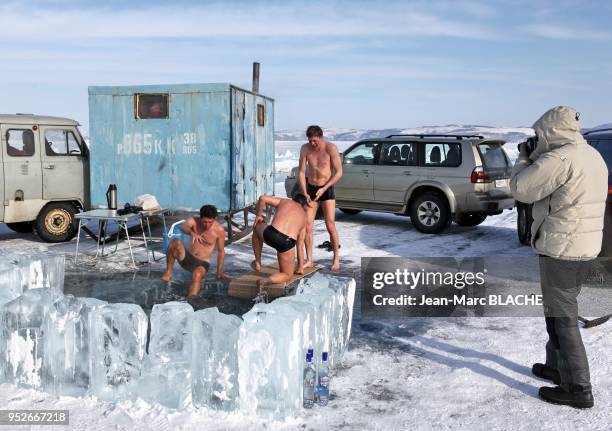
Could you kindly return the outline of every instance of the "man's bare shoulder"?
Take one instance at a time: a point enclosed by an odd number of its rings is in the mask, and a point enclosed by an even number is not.
[[[223,225],[216,220],[215,220],[213,224],[213,229],[214,229],[216,233],[221,233],[225,234],[225,229]]]
[[[337,145],[329,141],[325,141],[326,143],[326,147],[327,151],[331,154],[338,153],[338,149]]]
[[[196,224],[196,218],[194,217],[190,217],[185,220],[185,224],[189,226],[192,226]]]
[[[300,154],[307,154],[311,152],[312,150],[312,146],[308,143],[303,143],[300,149]]]

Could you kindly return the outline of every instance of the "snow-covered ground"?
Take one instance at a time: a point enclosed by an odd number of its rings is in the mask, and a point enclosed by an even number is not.
[[[221,414],[206,410],[173,411],[138,400],[134,402],[106,403],[93,398],[79,399],[53,396],[4,384],[0,385],[0,409],[70,409],[71,430],[117,429],[122,430],[237,430],[246,429],[293,430],[297,429],[364,430],[460,429],[471,430],[534,430],[583,429],[610,430],[612,422],[612,380],[610,323],[582,332],[590,361],[596,407],[583,411],[543,403],[537,396],[538,386],[549,384],[534,377],[530,373],[531,363],[543,360],[546,334],[543,318],[414,318],[398,320],[365,318],[356,308],[350,350],[333,373],[331,402],[327,408],[317,407],[285,422],[270,422],[235,414]],[[393,215],[368,212],[350,216],[337,212],[337,225],[341,240],[342,273],[359,279],[361,256],[431,256],[534,255],[530,249],[519,244],[516,235],[516,212],[506,211],[474,228],[465,228],[454,225],[445,233],[435,236],[421,234],[413,228],[408,218]],[[46,248],[67,253],[74,253],[75,242],[50,246],[40,243],[34,235],[16,235],[0,224],[0,247],[21,250]],[[226,257],[228,271],[234,275],[247,271],[247,265],[251,258],[249,240],[245,239],[228,247]],[[95,265],[91,257],[83,258],[90,271],[123,272],[131,278],[127,252],[123,243],[117,255]],[[296,164],[300,142],[277,142],[277,172],[282,167]],[[324,224],[321,220],[315,222],[315,245],[328,239]],[[327,268],[331,263],[331,253],[315,248],[315,260]],[[85,240],[85,252],[91,254],[95,248],[92,240]],[[276,188],[283,195],[283,175],[278,174]],[[149,270],[161,273],[164,264],[157,262]],[[263,260],[273,260],[271,250],[266,248]],[[68,271],[78,270],[69,258]],[[140,248],[136,258],[145,256]]]

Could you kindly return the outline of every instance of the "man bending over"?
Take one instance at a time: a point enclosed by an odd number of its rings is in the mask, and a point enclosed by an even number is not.
[[[279,198],[271,196],[261,196],[258,200],[256,221],[252,238],[252,242],[255,258],[251,265],[255,271],[261,272],[261,259],[263,244],[265,243],[276,250],[280,271],[271,275],[267,278],[258,280],[257,284],[261,292],[265,285],[287,283],[293,276],[295,268],[295,246],[298,245],[298,272],[303,274],[303,244],[307,219],[308,202],[306,196],[298,193],[292,200]],[[276,208],[274,217],[270,225],[265,224],[262,214],[266,204]]]
[[[182,240],[173,240],[169,245],[167,253],[167,269],[161,278],[165,281],[171,281],[175,260],[184,269],[192,273],[192,278],[187,301],[192,302],[199,294],[201,287],[201,282],[209,270],[211,257],[214,250],[217,249],[217,255],[216,278],[219,280],[232,278],[223,272],[225,236],[225,229],[216,221],[217,209],[211,205],[204,205],[200,210],[200,218],[190,218],[180,225],[181,232],[191,237],[191,245],[187,251]]]

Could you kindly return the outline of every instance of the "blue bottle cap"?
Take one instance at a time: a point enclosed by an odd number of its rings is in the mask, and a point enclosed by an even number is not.
[[[328,360],[328,352],[323,352],[322,355],[322,359],[324,362]]]
[[[309,348],[307,354],[313,356],[314,354],[314,350],[313,348]]]

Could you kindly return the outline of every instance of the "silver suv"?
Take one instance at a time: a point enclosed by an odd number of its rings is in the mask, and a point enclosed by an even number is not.
[[[426,233],[438,233],[450,225],[453,220],[461,226],[475,226],[483,222],[488,215],[500,214],[503,210],[514,208],[514,202],[509,187],[509,181],[512,163],[503,149],[505,141],[488,139],[475,135],[404,135],[391,135],[381,139],[368,139],[357,142],[343,153],[343,178],[335,185],[337,208],[348,214],[356,214],[363,210],[388,212],[410,216],[413,224],[419,231]],[[294,168],[285,181],[285,189],[289,197],[298,191],[297,180],[298,168]]]

